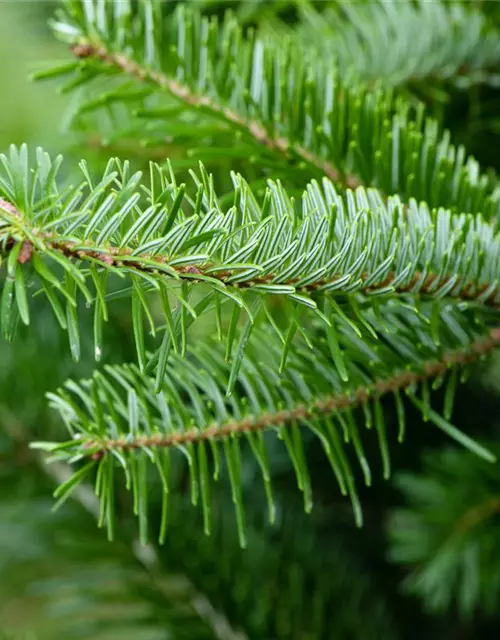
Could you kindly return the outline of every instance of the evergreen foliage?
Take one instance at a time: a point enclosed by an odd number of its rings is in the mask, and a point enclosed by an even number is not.
[[[327,177],[348,187],[373,185],[389,196],[395,192],[405,199],[411,197],[428,202],[429,206],[442,206],[489,217],[497,211],[499,194],[495,178],[482,174],[476,161],[451,144],[448,136],[422,109],[396,99],[393,92],[382,87],[374,92],[336,71],[337,57],[325,55],[310,65],[302,50],[291,40],[277,42],[253,31],[246,35],[231,15],[221,20],[207,18],[181,4],[173,16],[164,9],[170,3],[95,3],[69,2],[53,26],[57,36],[69,44],[78,61],[38,73],[38,77],[71,75],[61,89],[66,92],[88,88],[73,115],[104,109],[108,118],[114,119],[114,103],[127,104],[128,118],[118,116],[113,139],[135,140],[136,145],[157,146],[160,142],[182,147],[197,160],[234,162],[248,160],[271,173],[274,179],[282,176],[300,190],[311,177]],[[159,121],[149,133],[144,121]]]
[[[446,449],[426,454],[421,474],[399,474],[395,481],[405,494],[408,506],[394,512],[390,525],[391,557],[394,562],[416,565],[405,581],[405,588],[422,596],[428,609],[441,611],[452,607],[468,619],[480,608],[490,614],[495,612],[499,602],[499,585],[496,573],[498,547],[496,540],[500,502],[498,496],[499,473],[496,467],[485,468],[477,459],[462,451]]]
[[[385,592],[363,564],[370,554],[353,543],[352,523],[385,532],[385,522],[373,523],[372,508],[393,467],[414,467],[395,476],[404,503],[391,514],[387,536],[391,572],[406,567],[403,589],[421,599],[426,610],[444,615],[457,609],[465,620],[498,614],[496,517],[498,509],[495,429],[476,429],[453,408],[462,401],[457,390],[500,346],[500,189],[497,176],[456,143],[434,102],[454,100],[460,91],[495,91],[499,84],[500,40],[496,14],[471,3],[421,0],[307,3],[156,2],[152,0],[62,0],[50,24],[71,58],[34,74],[35,79],[55,79],[70,101],[63,142],[55,152],[23,144],[0,154],[0,407],[2,414],[0,489],[9,488],[20,464],[27,472],[9,499],[1,502],[0,577],[7,598],[29,591],[43,622],[37,637],[250,638],[406,638],[412,622],[401,625],[392,603],[403,596]],[[332,534],[320,520],[339,501]],[[418,467],[415,453],[422,442],[435,447]],[[296,506],[291,477],[301,493],[307,518]],[[462,449],[438,449],[440,432]],[[58,513],[47,513],[47,493],[53,490]]]
[[[302,16],[298,27],[293,33],[308,47],[312,46],[323,55],[333,55],[341,69],[347,69],[363,82],[374,83],[381,81],[381,85],[417,89],[435,98],[448,82],[463,89],[477,83],[498,85],[499,77],[500,34],[494,24],[470,2],[428,2],[421,0],[402,2],[395,0],[376,0],[368,2],[351,2],[344,0],[328,4],[321,13],[314,4],[307,1],[296,4]],[[276,23],[275,30],[287,32],[286,24]],[[380,45],[384,41],[389,44],[391,55]]]

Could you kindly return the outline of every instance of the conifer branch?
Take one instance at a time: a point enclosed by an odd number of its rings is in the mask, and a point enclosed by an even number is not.
[[[455,212],[481,212],[488,220],[497,214],[500,204],[500,190],[494,177],[481,173],[478,163],[450,143],[449,132],[442,132],[436,121],[427,118],[423,108],[414,109],[387,90],[370,91],[358,82],[342,81],[332,56],[318,56],[312,65],[301,48],[290,42],[280,44],[260,33],[244,34],[233,18],[227,17],[220,23],[182,7],[172,14],[167,14],[163,3],[141,2],[136,9],[113,0],[97,10],[97,3],[67,0],[65,10],[53,23],[56,34],[74,50],[78,61],[41,73],[37,77],[69,76],[64,90],[88,86],[92,89],[80,101],[80,113],[97,115],[103,107],[107,112],[117,103],[127,102],[130,112],[141,113],[140,117],[131,116],[132,127],[144,144],[158,144],[167,132],[192,157],[219,164],[221,157],[248,161],[253,157],[262,170],[293,184],[326,175],[343,186],[375,186],[387,196],[396,193],[404,200],[415,199],[436,207],[448,207]],[[183,114],[173,112],[165,91],[204,118],[203,136],[194,124],[183,120]],[[227,134],[221,149],[214,142],[221,132],[221,123]],[[150,135],[144,126],[145,119],[159,124]],[[138,93],[131,78],[142,84]],[[112,137],[119,138],[119,123]]]
[[[188,457],[191,481],[194,487],[200,482],[203,511],[208,519],[210,474],[205,446],[210,445],[211,459],[218,477],[220,447],[228,465],[241,535],[243,531],[240,446],[248,443],[261,469],[272,513],[271,473],[268,466],[264,431],[276,432],[285,443],[303,492],[306,510],[311,509],[312,497],[302,440],[303,427],[320,439],[342,493],[350,496],[357,522],[361,523],[361,510],[345,445],[351,443],[367,485],[371,485],[371,472],[353,410],[362,405],[367,428],[374,424],[382,458],[384,477],[389,478],[390,466],[388,438],[380,400],[389,393],[395,397],[399,426],[398,440],[402,440],[405,428],[404,407],[400,395],[403,390],[427,420],[486,460],[494,461],[492,454],[448,422],[453,403],[458,371],[484,357],[500,345],[500,329],[495,328],[484,334],[471,333],[466,319],[459,326],[467,334],[468,346],[456,349],[454,320],[446,311],[439,325],[439,346],[420,341],[427,328],[425,318],[408,323],[408,309],[385,309],[384,318],[395,324],[397,316],[401,325],[398,335],[376,340],[367,332],[362,340],[350,342],[351,357],[344,363],[349,374],[347,382],[333,366],[327,337],[321,328],[310,332],[309,346],[298,341],[290,351],[286,369],[280,373],[282,346],[278,338],[264,329],[255,329],[235,374],[233,364],[225,361],[225,351],[217,341],[207,341],[190,350],[188,358],[172,354],[165,369],[158,368],[161,383],[138,370],[134,365],[107,366],[91,379],[76,384],[71,381],[55,394],[49,394],[50,403],[61,415],[72,438],[66,442],[33,444],[51,453],[51,459],[84,463],[69,482],[57,489],[57,496],[62,500],[97,467],[99,478],[115,482],[110,469],[116,465],[124,471],[133,492],[145,491],[145,476],[137,477],[138,465],[152,464],[158,471],[168,493],[164,471],[170,465],[169,456],[181,451]],[[430,407],[428,379],[438,379],[447,384],[444,418]],[[350,329],[349,321],[339,321],[340,350]],[[100,490],[104,511],[112,487]],[[234,375],[236,380],[229,397],[223,392]]]
[[[208,426],[200,425],[196,428],[181,431],[165,435],[161,434],[114,440],[89,439],[82,442],[84,448],[88,448],[93,459],[98,459],[114,450],[123,451],[145,448],[167,448],[205,441],[217,440],[275,427],[285,428],[297,422],[312,420],[332,415],[346,409],[353,408],[389,393],[395,393],[422,382],[427,379],[444,375],[454,368],[467,365],[487,355],[500,346],[500,327],[491,330],[488,336],[473,342],[468,350],[459,350],[445,353],[440,361],[425,363],[422,371],[413,371],[409,370],[396,374],[391,378],[375,380],[372,385],[358,388],[350,392],[317,399],[310,406],[298,405],[290,410],[283,410],[262,415],[255,418],[245,418],[224,424]]]
[[[340,493],[351,499],[356,525],[363,520],[356,484],[372,484],[371,450],[378,445],[383,478],[390,478],[392,442],[405,440],[407,405],[413,404],[421,417],[419,431],[432,424],[485,462],[495,462],[498,446],[490,449],[450,423],[457,388],[472,368],[500,347],[500,188],[496,175],[484,172],[405,89],[428,89],[442,96],[448,83],[498,82],[499,34],[462,6],[422,0],[330,3],[334,18],[330,36],[317,45],[244,29],[228,14],[219,22],[176,3],[151,0],[66,0],[53,28],[74,55],[72,61],[41,75],[67,77],[63,92],[83,89],[72,104],[71,125],[95,147],[151,162],[147,179],[113,157],[98,177],[81,161],[80,184],[73,186],[57,177],[61,162],[38,149],[33,163],[25,146],[0,156],[0,331],[10,341],[20,326],[28,340],[4,358],[4,405],[12,406],[21,395],[37,418],[36,401],[10,372],[10,360],[19,371],[43,359],[42,373],[32,390],[45,391],[57,359],[59,376],[66,368],[49,341],[37,339],[48,328],[38,309],[50,311],[68,334],[72,358],[80,359],[81,326],[91,320],[96,360],[117,363],[94,368],[88,379],[69,380],[46,397],[67,428],[67,435],[36,434],[51,441],[31,443],[37,460],[51,464],[58,507],[72,495],[93,496],[90,509],[111,540],[123,528],[115,522],[129,506],[139,521],[139,541],[145,546],[150,535],[149,513],[158,525],[160,545],[170,538],[164,567],[154,566],[160,556],[134,541],[134,555],[151,573],[151,581],[129,567],[97,545],[87,549],[92,579],[76,597],[66,589],[71,580],[54,580],[44,592],[71,598],[67,620],[84,612],[87,635],[106,626],[201,636],[244,637],[229,624],[235,622],[253,637],[286,637],[289,630],[315,638],[332,632],[330,598],[343,591],[348,573],[364,573],[342,555],[310,553],[318,541],[300,532],[296,513],[282,523],[279,546],[265,536],[264,526],[254,532],[256,555],[238,556],[225,520],[227,509],[213,482],[227,478],[236,515],[235,537],[246,546],[244,494],[259,498],[255,479],[261,477],[271,523],[290,507],[274,503],[272,479],[284,461],[294,472],[308,513],[313,501],[308,455],[323,449]],[[449,465],[444,457],[420,484],[412,478],[405,485],[410,505],[395,530],[394,557],[408,565],[419,563],[407,583],[434,605],[447,606],[456,590],[466,613],[490,600],[495,613],[500,592],[490,537],[500,511],[498,469],[486,474],[476,461]],[[392,617],[381,598],[370,608],[366,582],[359,580],[334,623],[339,636],[365,637],[354,621],[361,606],[372,630],[386,640],[393,635]],[[211,534],[214,503],[223,516],[209,545],[179,506],[188,493],[201,512],[205,534]],[[166,157],[177,156],[182,170],[195,158],[205,163],[182,185]],[[203,579],[168,583],[159,574],[184,562],[187,574],[203,573]],[[117,316],[108,307],[121,298],[130,299],[131,313]],[[239,568],[227,586],[219,558],[224,546],[224,565]],[[303,620],[290,609],[301,599],[312,603]],[[128,350],[134,340],[138,364],[118,364]],[[298,555],[286,543],[285,529],[300,541]],[[116,340],[103,349],[103,335],[117,331]],[[232,609],[227,621],[215,608]],[[41,541],[38,556],[53,549]]]
[[[422,459],[419,473],[402,472],[394,478],[405,499],[403,506],[393,511],[389,520],[389,553],[392,561],[405,567],[406,577],[402,585],[406,591],[420,597],[430,611],[451,611],[469,620],[476,612],[495,614],[500,593],[496,569],[499,559],[499,548],[490,541],[497,539],[500,507],[498,488],[500,477],[498,465],[484,465],[483,461],[466,451],[451,447],[426,452]],[[493,451],[498,452],[498,445],[493,436],[489,443]]]
[[[486,15],[470,2],[458,3],[445,0],[402,2],[395,0],[374,0],[364,3],[354,3],[349,0],[339,0],[320,13],[313,4],[307,1],[297,4],[301,19],[296,27],[290,27],[275,20],[271,21],[272,29],[282,38],[286,34],[312,52],[311,61],[318,55],[335,57],[345,77],[353,76],[371,84],[401,87],[417,87],[432,97],[434,86],[442,90],[448,83],[465,89],[481,82],[497,86],[500,75],[500,57],[499,32],[488,20]],[[384,45],[389,37],[391,44],[391,55],[387,55]]]
[[[17,261],[20,264],[28,264],[37,248],[41,255],[47,252],[55,251],[73,260],[95,262],[101,263],[104,268],[108,267],[118,269],[126,268],[167,280],[173,278],[180,281],[185,280],[191,283],[205,283],[212,280],[218,282],[222,285],[244,290],[256,287],[270,285],[277,280],[277,275],[273,273],[262,276],[253,276],[246,279],[239,277],[236,283],[231,281],[240,272],[229,269],[224,270],[220,264],[210,263],[201,266],[196,261],[191,264],[187,261],[181,266],[169,264],[168,258],[147,253],[137,253],[128,247],[96,246],[90,241],[82,242],[62,240],[55,236],[41,234],[36,228],[31,229],[24,227],[31,240],[23,240]],[[418,290],[419,295],[432,295],[439,288],[450,290],[449,298],[472,302],[479,300],[482,305],[500,309],[500,284],[494,285],[490,282],[478,284],[469,282],[461,286],[456,274],[451,275],[428,272],[415,271],[411,280],[400,284],[393,285],[401,280],[399,272],[389,272],[383,280],[364,286],[366,282],[372,280],[372,274],[365,272],[359,274],[356,290],[362,293],[371,294],[381,290],[388,295],[411,294]],[[297,288],[297,293],[311,294],[324,288],[333,288],[337,284],[345,283],[345,274],[339,273],[310,282]],[[12,204],[0,199],[0,207],[18,217],[22,215]],[[279,280],[280,285],[294,290],[299,278],[291,278],[287,280]],[[12,238],[5,243],[3,255],[7,257],[17,244]],[[88,249],[85,244],[92,245]]]
[[[199,175],[193,174],[196,194],[192,197],[183,184],[177,186],[173,172],[151,164],[150,181],[141,181],[141,173],[130,175],[128,165],[111,159],[100,181],[95,183],[83,164],[84,184],[61,191],[49,157],[39,151],[33,182],[25,173],[28,149],[12,149],[7,171],[0,204],[0,254],[6,258],[8,275],[3,287],[0,319],[4,336],[9,338],[16,309],[25,325],[30,323],[29,301],[24,272],[32,266],[61,326],[68,329],[74,358],[79,358],[77,291],[95,308],[96,356],[102,354],[102,323],[107,319],[108,273],[129,279],[136,343],[141,367],[146,367],[143,314],[147,317],[154,336],[160,321],[166,319],[174,346],[187,327],[185,313],[175,320],[167,297],[162,297],[164,319],[150,308],[149,292],[173,293],[194,320],[203,310],[195,311],[188,301],[191,286],[209,287],[214,297],[207,310],[224,300],[246,310],[252,324],[255,319],[252,304],[266,304],[276,295],[307,312],[302,321],[317,315],[329,326],[344,309],[358,325],[359,317],[354,308],[359,297],[369,307],[376,297],[420,304],[426,300],[470,301],[480,308],[500,308],[500,274],[498,267],[500,236],[479,216],[453,216],[450,211],[430,209],[411,201],[406,209],[396,197],[385,202],[377,191],[360,188],[341,197],[330,181],[310,182],[298,207],[279,183],[270,182],[261,203],[240,175],[233,174],[233,206],[221,207],[210,176],[201,165]],[[35,197],[14,191],[22,183]],[[290,308],[289,322],[293,325],[297,313]],[[49,182],[40,182],[40,175],[47,175]],[[15,173],[22,157],[20,176]]]
[[[454,533],[461,534],[466,534],[474,527],[496,514],[500,513],[500,496],[493,496],[482,502],[469,508],[458,520],[456,524]]]
[[[291,145],[285,137],[274,137],[258,120],[247,120],[236,112],[214,101],[207,96],[194,94],[189,87],[161,73],[145,67],[123,54],[111,52],[101,45],[96,45],[89,41],[83,41],[70,47],[75,56],[82,59],[93,58],[136,78],[142,82],[148,82],[168,92],[175,98],[191,108],[197,109],[201,107],[219,117],[223,118],[230,127],[236,125],[240,131],[244,131],[258,144],[271,151],[283,156],[288,161],[292,160],[291,151],[302,160],[320,170],[331,180],[342,184],[346,187],[353,189],[361,185],[361,180],[355,176],[343,175],[341,171],[323,158],[315,156],[312,152],[300,145]]]

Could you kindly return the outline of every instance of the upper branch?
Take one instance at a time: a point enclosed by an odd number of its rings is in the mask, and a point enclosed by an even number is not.
[[[360,179],[354,176],[344,175],[332,164],[298,144],[291,147],[289,140],[284,137],[276,137],[263,125],[257,120],[246,119],[235,111],[213,100],[207,96],[196,94],[186,85],[162,73],[141,65],[124,54],[111,52],[104,47],[89,42],[72,45],[72,51],[78,58],[83,59],[93,57],[113,67],[144,82],[148,82],[166,91],[189,107],[197,109],[202,108],[206,112],[211,112],[218,117],[223,119],[230,126],[236,126],[241,133],[243,131],[258,144],[272,152],[282,156],[290,163],[294,158],[291,151],[301,160],[318,169],[333,181],[342,182],[346,187],[355,188],[361,184]]]
[[[129,114],[136,111],[138,116],[132,116],[139,140],[149,141],[143,118],[159,123],[153,142],[163,142],[166,134],[180,147],[207,160],[248,159],[253,156],[261,169],[272,169],[274,177],[296,177],[295,184],[326,175],[343,186],[374,185],[387,195],[397,193],[406,200],[413,198],[462,212],[481,212],[488,218],[499,212],[500,200],[496,180],[481,173],[476,161],[450,144],[449,136],[420,110],[415,113],[408,104],[381,90],[372,92],[355,82],[343,82],[335,70],[335,60],[327,56],[309,62],[301,49],[289,41],[277,42],[259,34],[245,35],[232,17],[227,17],[221,24],[182,7],[172,15],[165,15],[165,4],[141,0],[136,7],[116,0],[105,3],[104,9],[94,1],[67,0],[67,10],[53,23],[57,35],[69,44],[79,61],[39,75],[71,75],[65,89],[70,90],[103,78],[102,91],[96,82],[80,109],[87,112],[105,107],[107,114],[115,103],[126,103]],[[172,110],[167,93],[195,113],[197,119],[183,120],[185,113]],[[222,127],[227,135],[222,141],[217,138]],[[213,124],[212,132],[205,122],[206,116]]]

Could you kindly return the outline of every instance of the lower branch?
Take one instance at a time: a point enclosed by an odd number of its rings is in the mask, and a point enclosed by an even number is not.
[[[308,406],[301,404],[292,409],[263,414],[258,417],[250,417],[220,425],[196,428],[174,433],[139,436],[133,439],[123,438],[106,440],[100,439],[90,439],[85,442],[83,450],[89,448],[89,455],[94,459],[98,459],[114,449],[122,451],[153,447],[169,448],[191,443],[223,439],[235,435],[261,431],[271,427],[282,428],[303,420],[312,420],[322,416],[328,416],[348,408],[354,408],[388,393],[395,393],[425,380],[445,374],[449,369],[469,364],[488,354],[500,345],[500,327],[491,330],[488,336],[472,344],[469,349],[450,352],[444,355],[441,360],[427,363],[421,371],[405,371],[387,379],[375,381],[373,385],[360,387],[354,391],[318,399]]]

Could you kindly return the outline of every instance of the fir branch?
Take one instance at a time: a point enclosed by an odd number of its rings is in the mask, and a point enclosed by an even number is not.
[[[289,163],[292,159],[290,152],[291,145],[285,137],[273,137],[265,127],[257,120],[247,120],[236,112],[214,101],[206,96],[198,95],[191,91],[189,87],[161,73],[140,65],[135,61],[123,54],[111,52],[103,46],[96,45],[91,42],[83,41],[71,46],[71,51],[79,59],[94,58],[124,73],[134,77],[143,82],[147,82],[167,91],[175,98],[192,108],[203,108],[224,119],[229,126],[236,125],[239,130],[243,130],[258,144],[271,151],[283,156]],[[293,145],[293,151],[300,159],[317,168],[333,181],[340,182],[350,189],[361,185],[360,179],[355,176],[343,176],[335,166],[325,160],[315,155],[300,145]]]
[[[186,490],[173,481],[177,459],[186,461],[192,503],[201,507],[205,533],[212,531],[213,481],[225,474],[230,484],[240,546],[246,546],[244,488],[256,489],[244,462],[261,471],[270,521],[276,516],[267,446],[272,435],[283,441],[308,513],[313,503],[307,456],[311,442],[321,443],[341,493],[350,497],[357,525],[363,523],[351,454],[367,487],[373,479],[364,441],[372,437],[378,445],[384,479],[391,475],[392,422],[387,424],[382,402],[393,395],[398,441],[404,440],[406,397],[428,422],[488,462],[496,455],[449,423],[458,380],[500,346],[500,188],[496,177],[486,173],[417,104],[333,68],[339,52],[314,58],[294,41],[243,30],[232,16],[220,22],[180,8],[171,16],[169,3],[150,0],[65,0],[54,30],[68,45],[76,59],[41,76],[68,76],[63,92],[83,87],[73,125],[106,111],[122,153],[135,138],[140,145],[155,144],[160,162],[170,141],[191,156],[234,168],[254,163],[255,189],[232,171],[233,190],[221,198],[203,164],[193,177],[194,189],[178,184],[171,166],[150,165],[149,181],[113,158],[97,179],[82,161],[83,183],[70,187],[57,177],[61,162],[38,150],[32,165],[25,146],[0,157],[0,256],[1,276],[0,323],[3,336],[11,341],[19,324],[31,323],[33,280],[69,338],[72,357],[80,358],[81,297],[93,311],[95,356],[99,360],[110,301],[130,296],[138,365],[107,365],[87,380],[71,381],[47,397],[69,430],[66,441],[33,443],[33,448],[47,453],[60,483],[54,493],[58,506],[91,482],[96,482],[94,512],[112,540],[124,502],[116,499],[117,487],[130,491],[142,545],[148,542],[152,495],[159,489],[153,511],[162,544],[172,519],[171,496]],[[491,546],[484,543],[482,522],[499,511],[498,470],[491,471],[495,491],[484,492],[481,473],[444,461],[439,470],[449,475],[439,483],[408,481],[405,490],[417,496],[416,506],[396,533],[395,559],[421,563],[408,582],[437,607],[449,605],[456,582],[467,614],[488,596],[497,605],[499,580],[484,578],[491,564]],[[361,55],[356,77],[386,73],[386,84],[411,86],[416,78],[495,81],[499,56],[498,35],[457,5],[458,28],[445,4],[366,2],[351,10],[359,22],[334,35],[348,38],[345,55]],[[192,589],[173,589],[171,613],[160,581],[152,580],[150,594],[161,614],[188,634],[218,633],[220,619],[212,605]],[[310,596],[315,630],[288,617],[289,629],[321,637],[329,610],[324,598],[296,575],[286,551],[286,599]],[[113,598],[117,583],[131,606],[146,583],[133,576],[130,590],[122,573],[109,576],[105,567],[95,593],[103,602]],[[213,311],[219,339],[187,335],[192,321]],[[251,585],[265,606],[251,608],[251,618],[262,626],[270,609],[284,612],[279,599],[265,598]],[[439,51],[424,36],[405,46],[410,34],[439,34],[443,15],[448,38]],[[396,27],[396,55],[388,57],[379,44]],[[230,595],[241,605],[248,590],[237,576]],[[433,409],[430,393],[445,384],[443,411]],[[260,633],[249,630],[251,637],[286,636],[279,624]],[[153,608],[137,612],[137,626],[153,622]],[[148,352],[148,330],[162,345]],[[106,620],[98,615],[88,628],[101,629]],[[428,33],[413,17],[431,18]],[[311,178],[298,202],[291,196]],[[326,561],[316,553],[316,574]],[[73,598],[74,616],[85,609]],[[272,170],[267,190],[257,191]],[[273,566],[271,554],[263,556],[268,570]],[[348,634],[360,635],[351,619]],[[456,64],[441,68],[449,55]],[[115,277],[126,282],[118,292]],[[360,48],[350,46],[359,34]],[[444,588],[436,579],[446,573]],[[126,118],[114,118],[121,107]]]
[[[159,315],[151,310],[151,291],[173,293],[194,320],[204,310],[195,311],[187,299],[193,286],[209,287],[213,300],[206,299],[206,311],[223,300],[246,310],[252,324],[260,311],[252,311],[252,306],[266,305],[275,296],[308,312],[302,322],[318,314],[328,326],[343,309],[357,325],[360,320],[353,307],[361,297],[363,305],[377,304],[376,298],[400,300],[402,305],[430,300],[471,301],[476,307],[498,309],[500,301],[499,271],[500,237],[480,216],[453,216],[448,210],[432,210],[411,200],[407,209],[396,196],[385,203],[378,191],[360,189],[341,197],[325,177],[321,188],[314,180],[307,188],[298,207],[279,183],[270,182],[261,203],[240,175],[233,174],[233,206],[221,208],[211,177],[201,165],[199,175],[193,174],[196,192],[192,198],[183,184],[177,186],[174,173],[151,164],[150,181],[142,181],[140,173],[130,175],[128,164],[110,160],[102,178],[96,183],[83,164],[84,184],[61,191],[51,159],[39,149],[33,177],[26,174],[28,159],[26,147],[20,150],[11,149],[11,158],[2,157],[7,169],[1,193],[6,206],[0,206],[0,254],[6,258],[8,276],[3,286],[1,320],[4,336],[10,338],[15,312],[28,325],[30,318],[26,276],[32,266],[61,326],[68,329],[74,358],[79,354],[77,290],[95,310],[96,356],[101,354],[102,323],[106,320],[110,286],[107,274],[128,278],[132,300],[135,338],[141,367],[146,367],[143,315],[147,317],[153,336],[158,328]],[[187,329],[185,314],[174,320],[165,297],[163,309],[174,346]],[[289,319],[292,327],[297,313],[292,310]]]
[[[389,393],[395,393],[420,383],[430,378],[434,378],[448,373],[451,369],[467,365],[488,354],[500,346],[500,328],[491,330],[487,337],[479,339],[471,344],[468,350],[460,350],[444,353],[440,361],[425,363],[422,371],[407,370],[396,374],[391,378],[375,379],[371,385],[358,388],[351,392],[324,397],[313,401],[311,405],[297,405],[291,410],[283,410],[267,413],[256,418],[247,418],[219,425],[200,425],[196,428],[167,434],[159,434],[139,437],[104,440],[91,438],[83,441],[83,446],[91,452],[91,457],[96,460],[114,450],[123,451],[144,448],[159,448],[177,447],[186,444],[222,439],[251,432],[260,431],[273,427],[285,428],[297,422],[313,420],[333,415],[342,410],[357,407]]]
[[[487,519],[499,513],[500,513],[500,496],[492,496],[481,503],[473,506],[464,513],[458,520],[455,526],[455,532],[458,534],[466,534],[474,527],[482,523]]]
[[[72,438],[66,442],[34,444],[52,453],[51,459],[86,463],[55,494],[63,501],[77,485],[97,469],[100,482],[113,483],[100,488],[103,514],[108,514],[111,535],[113,530],[112,514],[106,511],[115,480],[111,470],[116,464],[125,474],[141,519],[146,518],[146,482],[143,465],[153,465],[160,475],[165,493],[170,491],[165,475],[172,453],[180,450],[188,459],[192,489],[200,498],[205,517],[209,518],[210,471],[205,446],[210,445],[214,474],[218,477],[220,446],[229,469],[242,545],[245,539],[242,498],[240,446],[248,443],[262,472],[271,515],[274,511],[264,432],[273,431],[285,442],[309,511],[313,502],[302,437],[307,430],[320,439],[342,493],[350,496],[358,525],[362,517],[352,469],[341,438],[352,445],[366,484],[371,485],[371,472],[353,410],[362,405],[367,428],[375,424],[386,479],[391,474],[388,440],[380,399],[389,393],[396,399],[400,441],[404,433],[404,410],[399,393],[404,390],[423,415],[447,434],[490,462],[495,457],[465,434],[456,430],[448,421],[456,385],[456,373],[500,346],[500,329],[481,334],[470,330],[470,318],[455,326],[455,319],[446,310],[439,325],[439,347],[425,340],[426,319],[408,323],[409,311],[389,305],[383,314],[384,321],[399,325],[398,334],[375,340],[368,331],[356,342],[350,322],[340,320],[337,328],[340,351],[349,343],[350,357],[345,363],[349,382],[332,366],[329,339],[320,327],[310,332],[309,347],[299,341],[290,352],[286,370],[280,373],[282,343],[266,330],[254,330],[240,363],[230,397],[223,393],[233,375],[233,363],[225,362],[225,349],[215,341],[207,341],[190,350],[188,359],[173,354],[161,373],[161,384],[158,392],[157,381],[140,372],[134,365],[105,367],[105,371],[77,384],[71,381],[56,394],[49,394],[50,403],[62,416]],[[429,406],[428,379],[448,380],[444,418]],[[456,349],[456,330],[462,331],[468,344]],[[159,536],[164,541],[166,528]]]
[[[39,77],[70,76],[65,91],[91,85],[91,93],[84,96],[79,108],[84,113],[112,110],[113,104],[127,103],[130,111],[141,111],[141,139],[149,135],[144,129],[144,117],[162,124],[175,138],[180,116],[171,111],[171,97],[177,98],[199,118],[208,118],[214,130],[198,135],[198,126],[182,124],[178,140],[191,156],[219,162],[221,157],[258,158],[259,167],[295,184],[326,174],[344,186],[373,185],[387,195],[398,193],[405,201],[413,197],[432,206],[445,206],[459,212],[481,212],[487,219],[495,216],[500,205],[500,191],[493,176],[482,174],[476,161],[450,143],[449,132],[442,132],[436,122],[425,117],[424,109],[413,110],[408,103],[381,89],[371,92],[357,82],[341,82],[332,58],[315,59],[313,66],[293,42],[278,42],[253,32],[246,37],[232,16],[220,23],[182,7],[172,15],[166,14],[164,4],[142,0],[135,10],[130,3],[108,2],[101,10],[94,2],[66,1],[67,12],[61,12],[53,24],[56,34],[77,53],[77,63],[40,73]],[[228,135],[222,149],[215,141],[223,123]],[[139,95],[129,78],[136,78],[143,90]],[[165,136],[153,134],[152,145]]]
[[[41,255],[55,251],[75,261],[99,262],[104,268],[108,267],[117,269],[126,268],[167,280],[173,278],[180,281],[185,280],[191,283],[206,283],[207,279],[242,290],[269,285],[279,280],[279,284],[302,294],[310,294],[322,289],[335,288],[342,294],[346,274],[336,272],[327,278],[322,278],[295,288],[301,278],[280,279],[278,275],[272,272],[264,276],[238,277],[237,282],[231,280],[241,272],[230,269],[225,270],[220,264],[210,262],[200,266],[197,261],[190,264],[188,260],[181,266],[169,264],[168,258],[148,253],[138,253],[127,247],[120,248],[105,245],[97,247],[90,241],[79,242],[62,240],[55,236],[42,234],[35,228],[28,231],[31,240],[23,240],[17,261],[20,264],[28,263],[37,247]],[[454,299],[473,302],[477,300],[482,304],[496,309],[500,307],[500,286],[489,282],[478,284],[471,282],[460,285],[455,274],[441,274],[416,270],[409,281],[398,284],[401,280],[400,273],[390,271],[383,280],[365,286],[365,282],[373,280],[371,272],[363,272],[359,274],[355,291],[370,294],[382,291],[389,295],[417,293],[422,296],[431,295],[439,288],[451,291],[449,297]],[[8,203],[0,200],[0,207],[19,217],[21,213]],[[8,255],[18,244],[11,238],[5,243],[4,256]],[[248,265],[248,271],[255,267],[259,265]],[[86,248],[84,244],[88,244],[92,247]]]
[[[405,506],[393,511],[389,521],[390,558],[393,562],[404,565],[407,573],[402,585],[405,591],[421,597],[427,610],[439,612],[452,611],[468,621],[477,613],[492,614],[496,612],[500,591],[495,568],[498,564],[498,545],[492,543],[498,536],[498,515],[500,508],[498,486],[500,477],[498,465],[485,465],[475,456],[452,447],[428,452],[423,458],[422,470],[418,473],[400,473],[395,477],[396,484],[405,497]],[[498,453],[498,445],[493,439],[489,446]]]

